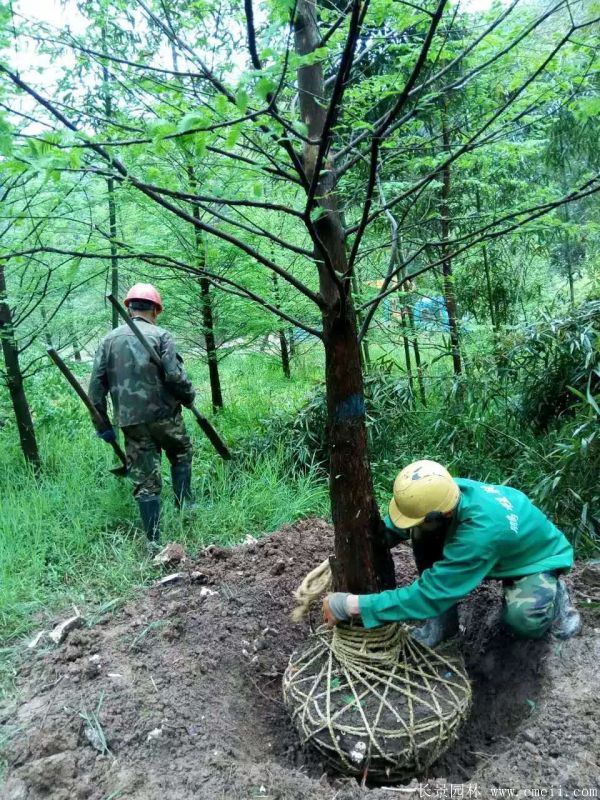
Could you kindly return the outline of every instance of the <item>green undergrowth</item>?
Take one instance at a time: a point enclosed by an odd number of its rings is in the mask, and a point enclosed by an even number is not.
[[[2,497],[2,523],[0,527],[0,639],[8,644],[33,628],[38,629],[52,622],[57,611],[73,603],[79,607],[99,606],[131,594],[134,589],[157,576],[144,554],[144,539],[138,527],[138,514],[128,481],[111,476],[109,469],[116,465],[111,449],[96,438],[82,407],[63,385],[60,375],[47,371],[32,381],[31,399],[44,469],[38,478],[23,466],[14,429],[8,426],[0,431],[0,490]],[[194,486],[200,511],[181,515],[173,505],[168,464],[163,458],[163,540],[181,540],[192,552],[210,543],[226,545],[237,543],[248,533],[257,536],[300,518],[327,512],[326,486],[319,471],[291,470],[281,446],[258,453],[247,449],[245,439],[266,428],[274,407],[284,409],[291,418],[314,383],[318,363],[298,358],[292,382],[283,377],[277,361],[251,354],[243,359],[230,359],[222,370],[226,408],[211,419],[235,454],[231,462],[220,461],[188,412],[183,412],[195,445]],[[201,366],[192,369],[203,413],[211,415],[208,391]],[[90,365],[78,366],[80,378],[84,381]]]

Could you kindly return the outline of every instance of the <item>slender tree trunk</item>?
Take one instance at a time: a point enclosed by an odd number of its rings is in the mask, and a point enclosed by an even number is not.
[[[497,320],[495,307],[493,299],[493,294],[491,278],[491,274],[488,255],[487,245],[484,243],[482,246],[482,257],[486,282],[486,287],[491,324],[495,334],[497,331]],[[482,209],[479,188],[475,190],[476,209],[479,217],[480,217]]]
[[[214,319],[209,279],[201,276],[199,280],[201,292],[201,304],[203,327],[205,342],[213,411],[217,412],[224,407],[218,363],[218,358],[214,328]],[[206,254],[204,238],[202,232],[199,227],[194,225],[194,238],[198,267],[202,270],[206,265]],[[197,182],[192,164],[187,166],[191,192],[195,192],[197,188]],[[192,216],[199,221],[199,209],[197,204],[192,204]]]
[[[116,212],[114,180],[108,177],[107,181],[109,220],[110,243],[111,263],[111,292],[114,297],[119,297],[119,276],[118,253],[116,242],[117,231],[116,220]],[[115,308],[112,308],[112,318],[111,323],[113,329],[118,327],[120,323],[118,313]]]
[[[450,168],[448,164],[443,170],[442,178],[441,205],[440,209],[442,241],[442,255],[443,261],[442,266],[444,295],[449,321],[451,347],[454,375],[461,375],[462,369],[456,303],[452,272],[449,239],[450,215],[449,203],[450,193]],[[442,111],[442,139],[444,151],[450,153],[450,143],[447,122],[445,99]]]
[[[292,326],[288,330],[287,339],[289,346],[289,354],[290,360],[295,356],[296,352],[296,344],[294,334],[294,330]]]
[[[19,351],[14,332],[12,312],[8,302],[4,266],[0,263],[0,335],[6,372],[6,381],[14,411],[22,452],[27,461],[37,473],[40,468],[40,457],[32,418],[24,387],[24,382],[19,360]]]
[[[401,319],[402,335],[405,359],[406,364],[407,376],[412,397],[414,397],[414,383],[412,370],[409,339],[407,333],[407,321],[404,312],[404,308],[401,311]]]
[[[369,369],[371,361],[367,335],[365,334],[362,339],[361,344],[361,365],[366,372]],[[352,290],[355,295],[358,295],[359,282],[355,269],[355,271],[352,277]],[[357,318],[357,326],[360,331],[362,322],[362,315],[357,310],[356,314]]]
[[[82,358],[76,334],[75,329],[71,322],[69,326],[72,345],[73,353],[73,357],[75,361],[82,362]]]
[[[564,233],[564,258],[566,262],[570,302],[571,308],[575,307],[574,283],[572,250],[570,233],[568,229]],[[562,188],[564,194],[568,193],[569,189],[567,178],[567,154],[563,139],[562,128],[560,128],[559,138],[560,142]],[[567,225],[570,223],[571,217],[568,203],[563,206],[564,221]]]
[[[111,292],[114,297],[119,297],[119,271],[118,252],[116,244],[117,229],[116,216],[115,188],[114,179],[110,176],[107,180],[107,185],[109,220],[110,249],[111,259],[110,276]],[[112,98],[110,90],[110,78],[107,66],[103,62],[102,71],[102,84],[104,99],[104,107],[106,120],[112,120]],[[119,315],[115,308],[112,308],[112,318],[111,322],[113,330],[120,325]],[[106,28],[102,27],[102,52],[107,53]]]
[[[411,307],[407,304],[407,313],[408,325],[411,335],[418,381],[420,398],[423,406],[427,405],[424,379],[419,345],[418,342],[416,329],[415,329],[413,312]]]
[[[211,390],[211,398],[213,410],[216,412],[224,407],[218,362],[212,303],[210,291],[210,284],[207,278],[200,277],[200,282],[202,302],[202,309],[203,325],[207,355],[207,361],[209,373],[209,379]],[[196,233],[201,234],[198,228],[195,228]]]
[[[368,456],[360,349],[349,280],[340,278],[347,268],[344,232],[335,196],[336,179],[332,162],[328,160],[319,180],[316,196],[321,213],[314,224],[323,250],[316,248],[315,257],[319,273],[320,293],[325,303],[322,314],[326,367],[326,383],[330,464],[330,496],[335,535],[335,557],[332,563],[334,589],[361,593],[375,592],[395,585],[393,562],[381,532],[381,520],[374,495]],[[317,141],[323,133],[325,118],[324,82],[321,64],[316,63],[298,68],[299,105],[303,122],[307,125],[309,138]],[[302,56],[312,52],[320,45],[321,38],[316,21],[315,6],[308,0],[298,0],[295,22],[296,51]],[[317,147],[308,145],[304,154],[304,166],[308,179],[312,179]],[[329,256],[334,272],[329,269],[324,258],[325,253]]]
[[[291,378],[289,355],[287,341],[284,327],[281,325],[278,330],[282,368],[285,378]],[[273,272],[272,274],[273,290],[275,303],[275,307],[279,309],[280,307],[280,293],[277,273]]]
[[[48,326],[47,315],[43,306],[44,305],[40,305],[40,309],[41,315],[44,334],[44,338],[47,346],[50,348],[54,347],[50,330]]]

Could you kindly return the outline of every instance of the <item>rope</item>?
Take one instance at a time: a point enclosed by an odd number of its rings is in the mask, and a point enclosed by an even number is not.
[[[385,782],[413,776],[431,765],[449,746],[470,709],[471,689],[460,655],[432,649],[411,638],[409,630],[405,625],[392,624],[372,629],[365,629],[357,625],[321,626],[291,658],[283,678],[284,700],[303,742],[312,744],[334,766],[349,774],[363,776],[368,772],[371,778]],[[291,615],[294,620],[302,619],[312,602],[331,587],[331,570],[327,559],[306,576],[294,594],[298,604]]]
[[[412,776],[424,770],[445,751],[454,738],[470,707],[471,688],[459,655],[450,656],[429,648],[412,639],[406,626],[394,624],[369,630],[353,626],[339,625],[332,629],[326,626],[319,628],[302,649],[292,655],[283,680],[284,699],[303,742],[313,744],[331,764],[349,774],[365,775],[367,771],[372,779],[389,781]]]
[[[331,589],[332,581],[331,567],[328,558],[306,576],[294,593],[297,604],[292,612],[291,617],[293,621],[298,622],[305,616],[309,609],[310,605],[322,595]]]

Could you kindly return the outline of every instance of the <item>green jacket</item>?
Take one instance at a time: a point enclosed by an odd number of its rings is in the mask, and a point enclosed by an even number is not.
[[[431,618],[442,613],[478,586],[485,577],[508,578],[561,569],[569,569],[573,563],[573,549],[562,532],[520,491],[506,486],[489,485],[468,479],[456,479],[461,491],[458,507],[454,514],[445,542],[442,559],[428,569],[411,585],[375,594],[359,595],[359,606],[363,624],[368,628],[391,622],[413,619],[417,620]]]
[[[107,404],[107,395],[110,391],[116,418],[115,423],[121,427],[161,420],[172,417],[182,404],[189,405],[193,402],[195,394],[193,387],[182,366],[182,359],[177,355],[173,336],[165,330],[139,317],[133,319],[160,357],[164,368],[164,375],[150,359],[149,355],[127,325],[120,326],[104,337],[96,354],[89,389],[90,399],[108,423]]]

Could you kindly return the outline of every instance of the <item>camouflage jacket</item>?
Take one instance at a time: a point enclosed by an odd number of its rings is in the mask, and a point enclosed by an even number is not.
[[[167,331],[139,317],[134,317],[135,322],[161,358],[164,369],[164,373],[151,361],[149,355],[127,325],[120,326],[104,337],[96,354],[89,389],[89,397],[109,425],[106,395],[110,392],[115,413],[115,423],[120,427],[160,420],[173,416],[181,405],[191,405],[195,396],[194,389],[182,366],[182,360],[176,352],[174,339]]]

